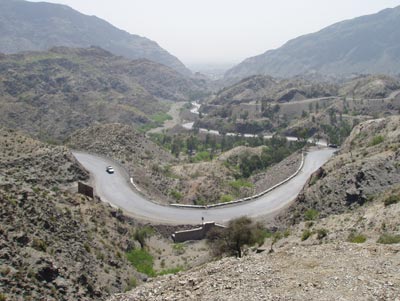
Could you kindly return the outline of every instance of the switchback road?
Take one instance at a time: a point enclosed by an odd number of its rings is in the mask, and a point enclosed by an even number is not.
[[[80,152],[74,152],[75,158],[91,173],[92,181],[96,193],[102,200],[122,209],[134,216],[145,220],[162,223],[177,224],[200,224],[203,216],[205,221],[212,221],[223,223],[231,219],[245,215],[251,217],[258,217],[274,213],[281,209],[294,200],[311,174],[326,162],[333,154],[334,150],[325,148],[323,149],[315,149],[307,153],[303,167],[299,174],[286,183],[263,196],[254,200],[238,204],[221,207],[204,209],[192,208],[180,208],[158,204],[147,199],[138,192],[134,190],[128,176],[121,167],[110,161],[102,157]],[[106,167],[111,165],[115,168],[115,174],[107,174]]]

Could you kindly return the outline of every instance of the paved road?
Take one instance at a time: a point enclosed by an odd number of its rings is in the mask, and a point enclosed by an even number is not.
[[[334,150],[330,149],[320,149],[312,151],[306,155],[304,166],[301,172],[295,177],[285,184],[258,199],[240,204],[223,207],[203,209],[183,208],[174,207],[157,204],[148,200],[133,189],[128,177],[121,167],[117,166],[110,161],[101,157],[79,152],[74,152],[75,157],[91,174],[96,193],[105,201],[126,211],[136,217],[151,221],[164,223],[177,224],[200,224],[202,216],[207,221],[214,221],[222,223],[234,218],[246,215],[250,217],[254,217],[263,216],[275,212],[294,200],[311,174],[326,162],[333,154]],[[105,170],[107,165],[113,165],[116,171],[114,174],[108,174]]]

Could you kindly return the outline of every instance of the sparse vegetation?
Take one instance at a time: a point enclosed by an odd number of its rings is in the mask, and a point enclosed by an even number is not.
[[[260,224],[255,223],[250,219],[246,217],[242,217],[237,219],[231,220],[228,225],[226,229],[219,229],[215,228],[208,233],[207,238],[210,244],[214,250],[217,254],[227,253],[234,255],[238,257],[242,257],[243,252],[243,248],[245,245],[250,246],[256,244],[262,245],[264,241],[264,230]]]
[[[367,239],[367,237],[361,233],[351,232],[348,237],[347,240],[348,242],[355,243],[364,243]]]
[[[322,228],[323,229],[318,229],[317,232],[317,238],[318,240],[322,240],[324,238],[328,235],[328,231],[326,229]]]
[[[309,209],[305,212],[304,216],[305,220],[310,221],[316,220],[318,218],[319,214],[319,212],[315,209]]]
[[[223,195],[220,198],[220,203],[226,203],[230,202],[234,200],[234,197],[231,195],[225,195],[227,194]]]
[[[308,229],[304,229],[306,230],[303,230],[301,238],[301,241],[304,241],[308,239],[312,234],[312,232]]]
[[[32,247],[35,249],[39,251],[46,252],[47,248],[47,245],[45,241],[41,239],[37,238],[34,238],[32,242]]]
[[[157,274],[156,273],[153,268],[153,264],[154,260],[153,257],[147,250],[143,249],[135,249],[127,253],[127,258],[131,264],[135,267],[137,271],[145,274],[149,276],[153,277]]]
[[[392,195],[384,199],[384,203],[385,207],[395,204],[399,203],[400,201],[400,195]]]
[[[370,146],[374,146],[379,144],[383,142],[384,141],[384,137],[382,135],[378,135],[374,137],[373,138],[371,142],[370,141]]]
[[[377,241],[377,243],[384,244],[396,244],[400,243],[400,235],[396,235],[387,233],[383,234],[382,234]]]
[[[140,228],[137,228],[134,233],[134,239],[138,241],[141,247],[141,249],[144,249],[146,243],[146,239],[152,236],[154,232],[152,228],[148,227],[144,227]]]

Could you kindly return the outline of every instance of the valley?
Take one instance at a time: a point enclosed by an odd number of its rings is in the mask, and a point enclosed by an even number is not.
[[[400,219],[400,82],[398,52],[399,7],[337,23],[313,33],[290,40],[281,47],[247,59],[223,73],[219,64],[207,66],[205,74],[191,71],[176,57],[149,38],[119,29],[104,19],[84,14],[66,5],[20,0],[5,0],[0,3],[0,170],[0,301],[44,300],[48,301],[91,300],[126,301],[142,300],[397,300],[400,295]],[[180,44],[194,53],[198,44],[179,36],[181,25],[175,28]],[[153,28],[159,28],[155,13],[142,12]],[[162,10],[174,19],[168,3]],[[145,22],[129,17],[129,22]],[[135,33],[144,29],[136,26]]]

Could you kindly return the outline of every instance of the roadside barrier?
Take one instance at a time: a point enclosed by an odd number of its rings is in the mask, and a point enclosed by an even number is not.
[[[305,157],[304,153],[302,153],[302,156],[300,165],[296,172],[284,180],[264,191],[255,195],[248,197],[229,202],[209,205],[204,206],[200,205],[191,205],[175,204],[171,204],[169,205],[175,207],[188,208],[206,209],[210,208],[221,207],[245,202],[253,200],[258,198],[268,193],[286,183],[299,174],[299,173],[302,169],[304,165]]]

